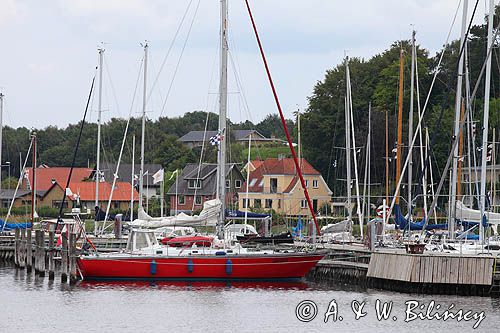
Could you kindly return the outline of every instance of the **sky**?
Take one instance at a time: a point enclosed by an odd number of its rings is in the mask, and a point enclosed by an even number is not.
[[[4,126],[41,128],[52,125],[63,127],[81,120],[93,76],[97,74],[98,48],[105,48],[102,89],[102,119],[105,123],[114,117],[141,116],[143,88],[142,75],[143,45],[147,39],[149,47],[147,78],[147,117],[153,119],[163,116],[174,117],[196,109],[217,112],[219,58],[219,0],[0,0],[0,90],[4,95]],[[326,71],[340,63],[344,56],[368,58],[385,50],[396,40],[409,39],[413,28],[417,31],[417,42],[435,54],[445,42],[460,1],[456,0],[307,0],[251,0],[250,4],[285,114],[289,118],[296,109],[306,109],[315,84],[323,79]],[[244,0],[229,0],[229,77],[228,115],[233,122],[249,120],[256,123],[269,114],[277,112],[245,6]],[[96,83],[87,120],[95,122],[97,118],[98,92]],[[480,0],[474,22],[482,22],[486,9],[486,0]],[[451,31],[451,39],[459,39],[462,8]],[[469,1],[469,19],[475,1]]]

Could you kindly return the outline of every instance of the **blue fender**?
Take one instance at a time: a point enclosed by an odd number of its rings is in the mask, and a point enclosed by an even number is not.
[[[150,271],[151,275],[155,275],[157,272],[157,264],[155,260],[153,259],[150,264]]]
[[[187,269],[189,273],[192,273],[194,270],[194,265],[192,259],[189,259],[187,265]]]
[[[227,275],[231,275],[232,273],[232,262],[229,258],[226,262],[226,273]]]

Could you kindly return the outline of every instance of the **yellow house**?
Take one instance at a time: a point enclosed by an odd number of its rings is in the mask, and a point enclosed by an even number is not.
[[[296,216],[301,215],[306,215],[310,216],[310,212],[303,191],[294,162],[292,158],[271,158],[261,162],[255,170],[250,171],[248,187],[248,200],[247,197],[247,183],[243,185],[239,193],[239,209],[243,211],[269,210],[272,209],[281,214]],[[314,210],[317,211],[325,204],[330,204],[332,193],[322,176],[314,167],[304,159],[300,159],[301,168],[311,200]]]

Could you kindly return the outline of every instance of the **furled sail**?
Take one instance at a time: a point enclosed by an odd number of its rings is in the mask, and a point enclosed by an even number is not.
[[[133,227],[150,228],[157,228],[167,226],[215,226],[217,223],[221,208],[221,202],[217,199],[205,201],[202,210],[199,215],[189,215],[182,213],[174,216],[162,217],[151,217],[140,207],[138,213],[138,218],[127,224]]]
[[[461,201],[457,200],[456,203],[456,213],[455,215],[457,219],[463,222],[474,222],[479,223],[481,220],[481,214],[480,210],[477,210],[469,208]],[[500,213],[485,212],[486,216],[486,222],[490,224],[496,224],[496,225],[500,224]]]

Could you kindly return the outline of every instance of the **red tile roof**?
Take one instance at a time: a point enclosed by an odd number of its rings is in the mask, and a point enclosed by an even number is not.
[[[287,186],[284,192],[286,193],[290,192],[298,181],[294,160],[291,158],[276,159],[278,158],[270,158],[263,161],[257,161],[261,163],[260,166],[250,173],[249,178],[250,182],[249,187],[249,192],[262,192],[264,187],[262,181],[265,175],[296,175]],[[309,162],[302,158],[301,160],[302,168],[302,173],[305,175],[320,175],[320,172],[315,169]],[[246,192],[246,182],[242,187],[240,192]],[[256,161],[252,161],[253,164]]]
[[[71,182],[70,185],[71,193],[79,195],[81,201],[95,201],[95,182]],[[130,201],[131,195],[131,184],[126,182],[117,182],[113,194],[112,201]],[[99,200],[109,200],[112,184],[105,182],[101,182],[99,186]],[[137,190],[134,189],[134,201],[137,201],[139,197]]]
[[[284,158],[280,159],[276,158],[268,158],[258,167],[263,169],[265,174],[277,174],[296,175],[296,169],[295,164],[293,158]],[[319,175],[320,173],[308,162],[303,158],[301,160],[302,173],[306,175]]]
[[[66,186],[68,176],[70,171],[70,167],[38,167],[36,170],[36,189],[39,191],[47,191],[53,185],[53,180],[58,183],[62,187]],[[71,179],[79,182],[84,180],[88,178],[93,170],[90,168],[74,168]],[[33,178],[33,174],[31,166],[30,168],[27,168],[27,172],[29,179],[30,184],[32,184]],[[23,187],[27,188],[26,178],[23,182]]]

